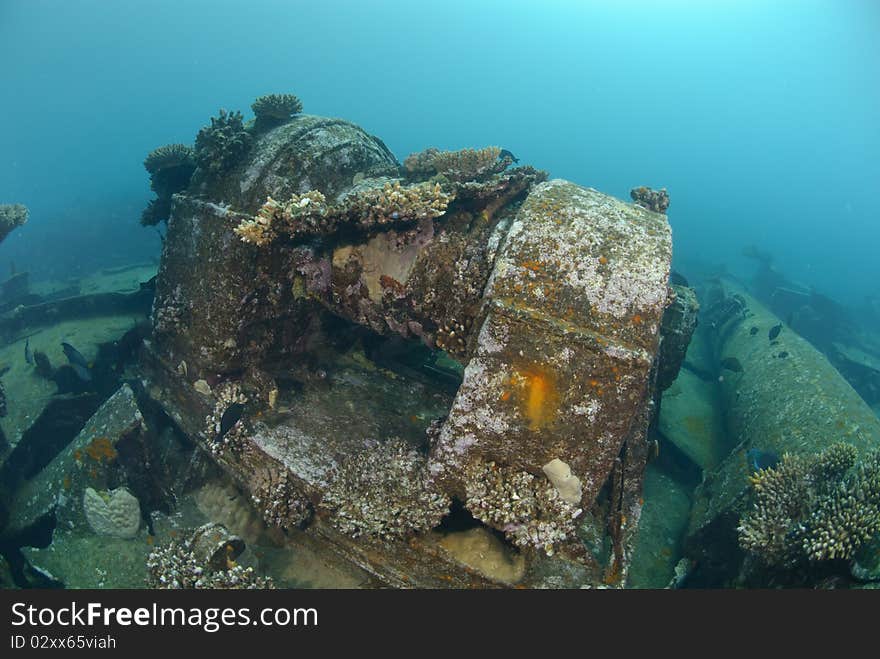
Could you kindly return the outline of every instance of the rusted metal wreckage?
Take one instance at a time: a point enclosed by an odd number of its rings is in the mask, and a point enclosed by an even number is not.
[[[246,490],[268,523],[287,528],[301,540],[363,567],[384,584],[402,587],[570,587],[623,584],[641,506],[641,482],[650,447],[647,432],[654,401],[662,315],[675,296],[668,284],[672,237],[666,216],[525,167],[506,168],[472,179],[435,177],[450,200],[442,215],[336,227],[257,246],[240,240],[234,229],[254,216],[269,197],[279,200],[317,190],[333,203],[344,203],[359,191],[426,183],[405,172],[381,141],[346,121],[300,115],[258,138],[246,161],[217,181],[193,183],[174,198],[157,285],[153,335],[144,350],[145,391]],[[453,528],[450,518],[500,536],[525,558],[525,569],[512,584],[444,548],[431,528]],[[354,342],[380,357],[423,345],[425,361],[400,368],[363,358]]]

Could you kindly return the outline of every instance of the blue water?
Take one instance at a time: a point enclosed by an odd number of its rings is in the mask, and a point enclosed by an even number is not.
[[[0,273],[12,263],[38,277],[68,277],[109,265],[156,257],[161,244],[154,230],[139,227],[139,214],[151,195],[142,160],[150,149],[169,142],[192,142],[197,131],[219,107],[246,111],[258,94],[293,91],[309,113],[346,117],[382,137],[398,158],[431,145],[446,148],[498,144],[555,175],[623,197],[637,184],[669,188],[677,262],[699,259],[722,263],[746,274],[751,266],[739,253],[751,242],[774,254],[779,268],[791,278],[852,304],[880,291],[880,214],[877,203],[880,163],[880,4],[876,0],[672,1],[510,1],[378,2],[331,0],[321,2],[197,0],[0,0],[0,201],[28,204],[32,218],[0,247]]]

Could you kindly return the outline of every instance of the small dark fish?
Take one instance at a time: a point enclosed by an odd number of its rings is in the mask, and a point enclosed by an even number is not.
[[[689,287],[688,280],[684,276],[674,270],[670,272],[669,281],[670,285],[678,285],[682,286]]]
[[[70,366],[74,371],[79,378],[84,381],[92,381],[92,373],[88,368],[76,363],[71,362]]]
[[[783,327],[782,323],[781,323],[774,326],[769,330],[768,335],[770,341],[772,341],[778,337]]]
[[[727,357],[722,359],[720,363],[722,368],[735,372],[740,373],[744,370],[740,362],[737,358],[731,357]]]
[[[515,157],[513,153],[506,149],[502,149],[499,154],[498,159],[501,160],[508,159],[514,164],[519,162],[519,159]]]
[[[756,448],[752,448],[747,451],[747,459],[750,469],[755,472],[765,469],[771,469],[777,466],[780,460],[778,455],[774,452],[770,451],[763,451]]]
[[[233,403],[224,411],[220,421],[220,429],[216,440],[219,441],[242,417],[244,410],[244,405],[237,403]]]
[[[760,329],[756,326],[752,326],[750,330],[750,335],[753,336],[757,334],[759,330]]]
[[[62,342],[61,344],[63,351],[69,362],[87,369],[91,367],[90,366],[82,354],[78,350],[68,343]]]
[[[33,364],[33,355],[31,350],[29,346],[29,337],[26,341],[24,352],[26,362],[29,364]]]
[[[778,355],[779,358],[784,358],[788,357],[789,353],[786,351],[781,351]]]

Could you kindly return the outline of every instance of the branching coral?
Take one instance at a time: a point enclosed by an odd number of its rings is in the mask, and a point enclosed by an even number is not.
[[[752,477],[755,496],[754,509],[742,519],[738,529],[741,545],[768,564],[792,567],[805,562],[852,558],[858,548],[880,530],[880,450],[858,461],[855,448],[844,444],[835,444],[820,454],[807,456],[785,454],[777,467],[760,471]]]
[[[303,107],[299,98],[292,94],[269,94],[257,98],[251,107],[256,117],[257,122],[267,127],[280,124],[290,119],[293,115],[301,112]]]
[[[438,174],[455,183],[485,181],[502,172],[516,161],[510,152],[494,146],[478,149],[464,149],[456,151],[442,151],[433,147],[410,155],[404,161],[404,168],[411,179],[424,179]]]
[[[183,144],[170,144],[158,148],[149,153],[144,162],[144,166],[151,176],[151,187],[160,198],[169,198],[173,194],[182,190],[188,185],[196,164],[193,149]]]
[[[195,157],[199,168],[210,177],[219,177],[237,164],[246,154],[252,144],[252,137],[245,129],[241,112],[228,113],[221,108],[218,117],[212,117],[210,126],[203,127],[198,133],[195,143]]]
[[[323,506],[333,511],[332,523],[343,532],[354,537],[365,534],[386,538],[403,536],[414,531],[426,530],[436,526],[447,512],[451,503],[450,499],[432,485],[428,474],[426,457],[401,440],[393,439],[383,443],[375,443],[349,458],[336,472],[321,502]]]
[[[479,149],[465,149],[457,151],[445,151],[435,154],[433,161],[433,166],[438,173],[455,182],[481,181],[503,171],[514,161],[508,156],[502,157],[502,151],[499,147],[492,146]]]
[[[260,246],[267,245],[283,234],[291,237],[334,233],[341,225],[350,225],[362,230],[394,223],[403,223],[437,217],[444,213],[453,196],[443,192],[439,185],[427,183],[405,186],[396,181],[386,183],[381,187],[369,188],[349,195],[336,204],[329,204],[322,193],[314,190],[301,195],[294,193],[287,202],[281,203],[270,197],[252,219],[242,221],[235,230],[242,240]]]
[[[28,210],[23,204],[0,204],[0,241],[1,243],[10,232],[27,221],[28,215]]]
[[[572,537],[576,529],[575,520],[582,512],[580,508],[565,501],[550,481],[516,469],[478,460],[467,465],[465,472],[466,506],[476,518],[504,532],[517,546],[541,548],[550,556],[554,551],[554,545]]]
[[[159,147],[150,152],[143,163],[145,168],[151,176],[151,189],[157,194],[157,198],[150,201],[141,216],[141,224],[145,226],[152,226],[168,219],[171,209],[171,199],[172,195],[186,188],[189,183],[196,166],[193,149],[183,144],[170,144]]]
[[[408,174],[414,177],[421,178],[429,178],[437,173],[434,163],[434,159],[441,151],[434,147],[430,147],[422,151],[411,154],[405,159],[403,165]]]
[[[193,169],[195,165],[193,149],[185,144],[176,143],[159,147],[150,152],[144,160],[144,168],[152,175],[158,173],[164,170],[187,166]]]

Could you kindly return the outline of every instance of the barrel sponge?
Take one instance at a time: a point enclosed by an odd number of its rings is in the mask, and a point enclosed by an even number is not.
[[[267,118],[280,121],[284,121],[288,119],[292,116],[301,112],[303,107],[299,98],[292,94],[270,94],[258,97],[251,106],[252,109],[257,118]]]
[[[839,559],[851,560],[860,546],[880,530],[880,449],[860,459],[852,446],[838,442],[819,454],[801,455],[785,454],[777,467],[759,471],[751,477],[754,491],[754,507],[742,519],[738,530],[741,545],[770,566],[792,567],[811,562]]]
[[[135,537],[140,529],[141,516],[140,505],[137,498],[132,495],[127,489],[122,488],[100,493],[89,487],[85,491],[83,499],[83,505],[85,516],[95,534],[127,539]]]
[[[0,204],[0,241],[1,243],[10,232],[27,221],[29,212],[27,208],[21,204]]]

